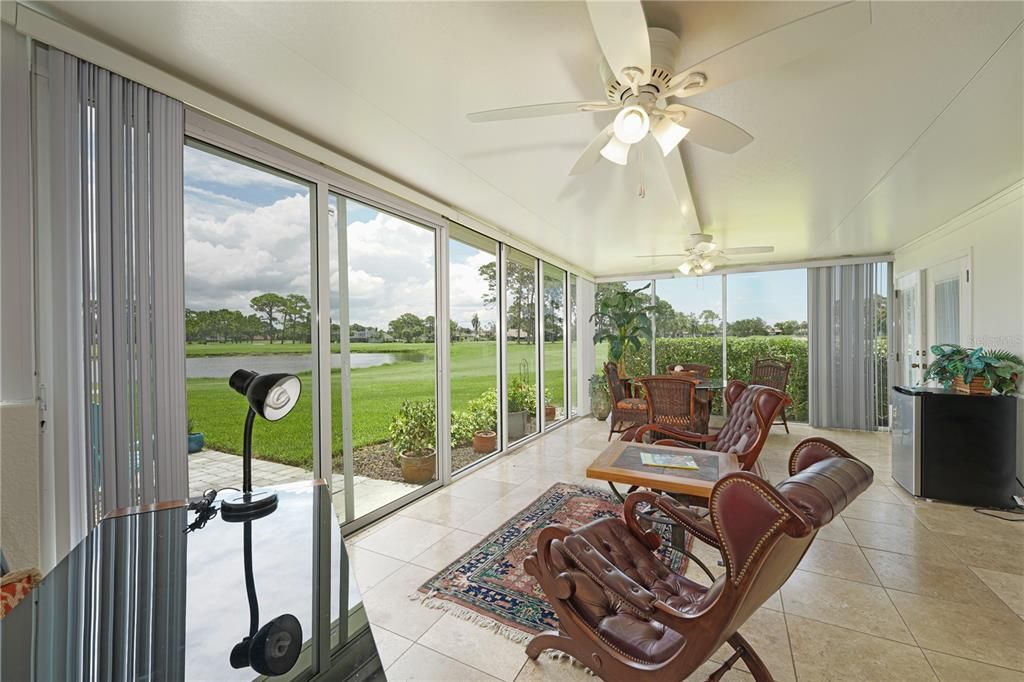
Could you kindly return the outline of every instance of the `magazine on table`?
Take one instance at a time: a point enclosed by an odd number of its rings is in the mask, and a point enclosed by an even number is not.
[[[690,470],[699,470],[699,466],[696,462],[692,455],[680,455],[665,453],[641,452],[641,460],[642,464],[647,466],[671,468]]]

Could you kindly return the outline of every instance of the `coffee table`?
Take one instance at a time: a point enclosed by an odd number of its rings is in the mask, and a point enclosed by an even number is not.
[[[620,440],[610,443],[587,469],[587,478],[607,481],[612,492],[623,501],[624,495],[615,487],[616,483],[630,486],[630,492],[638,487],[666,493],[683,503],[697,503],[706,507],[715,483],[726,475],[742,470],[738,457],[734,454],[704,450],[653,445]],[[713,580],[714,576],[700,560],[686,549],[686,532],[684,527],[665,516],[651,513],[639,515],[650,522],[670,526],[672,530],[671,547],[693,559]],[[644,452],[678,455],[683,454],[692,456],[700,470],[689,470],[666,467],[655,467],[642,464],[640,454]]]

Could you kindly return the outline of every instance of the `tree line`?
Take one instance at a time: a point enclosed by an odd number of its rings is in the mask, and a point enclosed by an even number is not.
[[[249,305],[254,312],[248,315],[240,311],[227,309],[209,310],[194,310],[186,308],[185,313],[186,341],[192,343],[257,341],[307,343],[311,342],[310,319],[310,304],[308,298],[300,294],[263,293],[250,299]]]

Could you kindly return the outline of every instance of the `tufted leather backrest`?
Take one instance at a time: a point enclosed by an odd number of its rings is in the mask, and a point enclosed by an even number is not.
[[[712,448],[716,451],[736,454],[740,456],[744,470],[750,470],[767,437],[769,430],[777,415],[790,401],[784,393],[768,387],[755,385],[747,385],[737,380],[732,380],[728,387],[735,397],[729,408],[727,420],[719,432]]]
[[[612,404],[616,404],[627,397],[620,378],[617,365],[611,361],[604,364],[604,369],[612,397]]]

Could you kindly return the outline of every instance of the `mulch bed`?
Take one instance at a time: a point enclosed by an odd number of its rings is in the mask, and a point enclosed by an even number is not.
[[[386,480],[398,482],[403,482],[401,469],[395,462],[395,452],[388,443],[384,443],[356,448],[353,453],[353,474],[377,480]],[[453,472],[475,461],[483,456],[474,452],[472,446],[461,446],[453,449],[452,454]],[[334,458],[333,469],[335,473],[343,473],[342,457]]]

